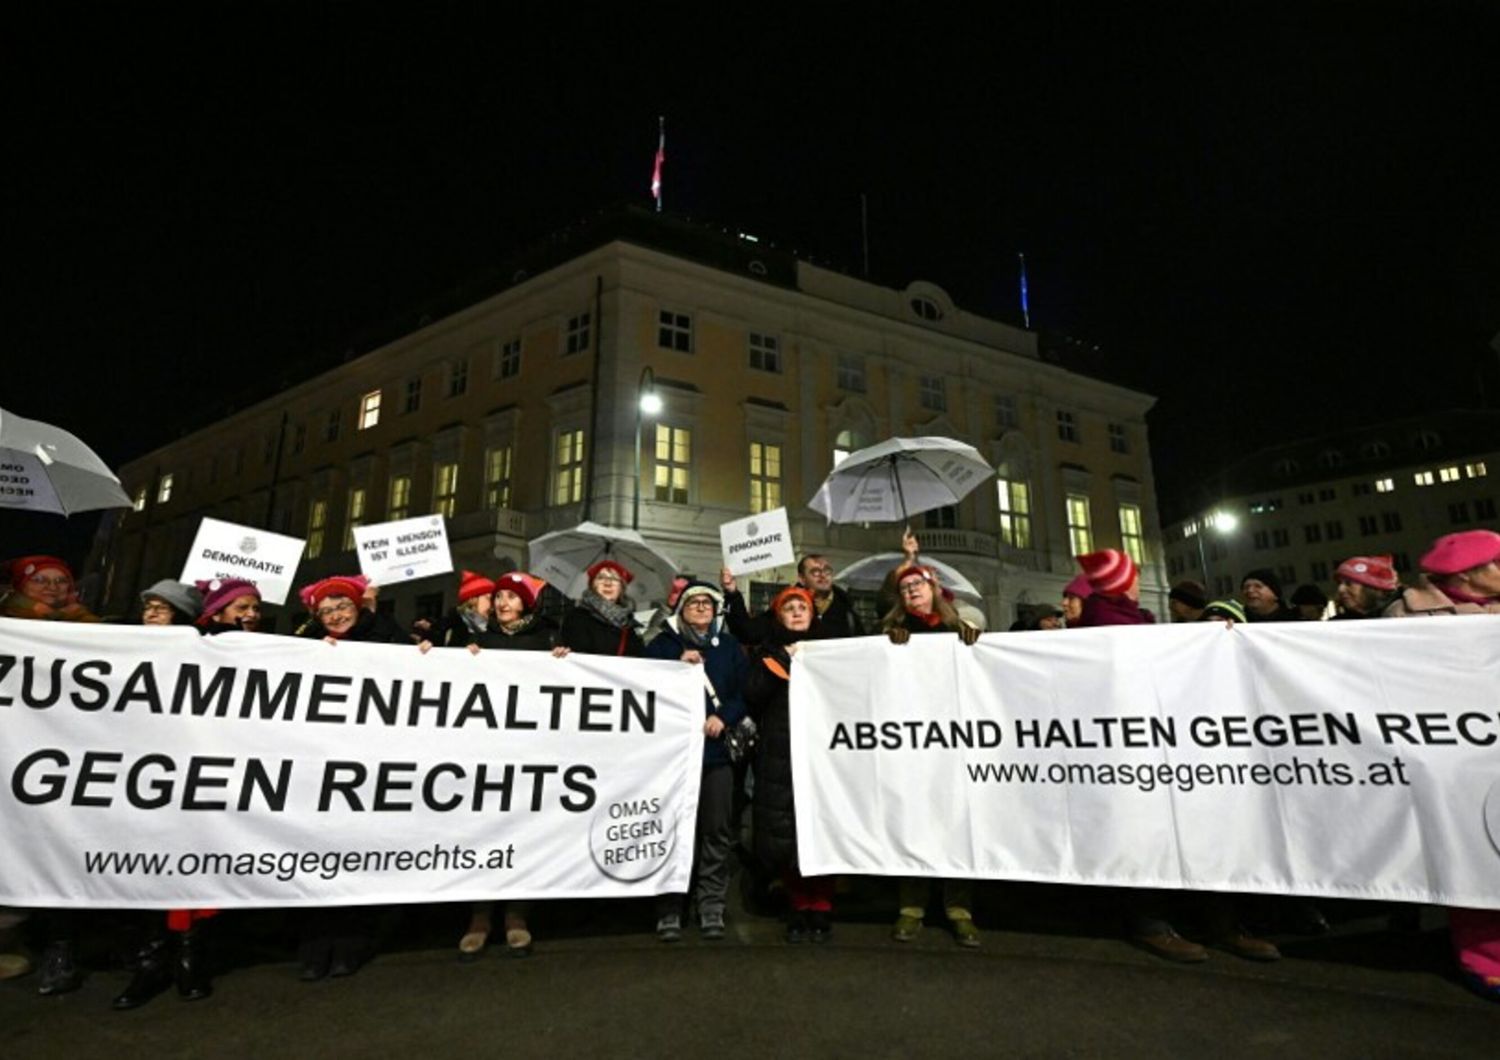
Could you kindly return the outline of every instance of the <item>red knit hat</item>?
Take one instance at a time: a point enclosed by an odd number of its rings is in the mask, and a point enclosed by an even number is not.
[[[1079,574],[1067,583],[1062,592],[1062,597],[1075,596],[1081,600],[1089,598],[1093,594],[1094,590],[1086,574]]]
[[[305,587],[299,591],[299,597],[308,611],[315,612],[319,604],[325,599],[336,596],[348,598],[357,603],[361,600],[369,584],[368,578],[361,576],[332,576]]]
[[[546,584],[545,580],[523,572],[513,571],[503,575],[496,581],[494,591],[507,590],[514,593],[519,597],[526,612],[534,610],[537,601]]]
[[[1459,532],[1440,537],[1429,551],[1421,557],[1419,565],[1424,572],[1441,576],[1458,574],[1500,559],[1500,533],[1483,529]]]
[[[616,561],[609,559],[603,559],[590,566],[587,570],[587,577],[590,585],[601,571],[608,569],[614,571],[626,585],[633,581],[633,574],[627,569]]]
[[[1138,571],[1134,562],[1126,552],[1113,549],[1106,549],[1075,557],[1094,591],[1104,595],[1119,595],[1124,593],[1138,577]]]
[[[495,592],[496,583],[480,574],[469,570],[462,570],[461,575],[461,581],[458,593],[458,602],[461,604],[478,597],[490,596]]]
[[[809,590],[799,585],[792,585],[780,591],[772,600],[770,609],[779,624],[781,607],[791,598],[801,598],[811,610],[815,606],[812,594]]]
[[[44,570],[56,570],[65,575],[71,583],[74,579],[73,573],[65,561],[59,558],[45,555],[32,555],[12,560],[10,573],[12,589],[20,591],[27,580],[34,575]]]
[[[1399,581],[1393,566],[1393,557],[1387,554],[1382,555],[1350,557],[1340,564],[1335,572],[1337,578],[1357,583],[1385,592],[1393,591],[1398,587]]]
[[[246,596],[254,596],[258,601],[262,599],[261,593],[255,583],[247,579],[239,578],[210,579],[195,582],[195,586],[203,596],[203,606],[199,618],[200,623],[205,623],[215,615],[240,598]]]

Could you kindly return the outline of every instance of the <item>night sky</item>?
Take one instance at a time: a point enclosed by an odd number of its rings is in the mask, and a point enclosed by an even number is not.
[[[860,8],[730,16],[713,7],[620,5],[605,17],[580,7],[521,21],[484,8],[418,4],[409,18],[374,17],[360,5],[200,5],[175,12],[71,9],[9,19],[3,41],[6,150],[3,241],[5,340],[0,406],[72,428],[115,464],[201,425],[291,375],[334,362],[355,336],[462,282],[546,233],[622,200],[646,202],[658,113],[667,115],[666,205],[691,218],[755,233],[835,267],[860,268],[860,193],[868,194],[872,277],[893,286],[928,278],[972,311],[1019,319],[1015,253],[1027,253],[1033,326],[1097,343],[1104,375],[1161,397],[1150,421],[1162,500],[1224,456],[1324,429],[1434,408],[1500,406],[1500,358],[1489,345],[1500,319],[1500,14],[1476,2],[1222,5],[1110,5],[1032,2],[1021,15],[958,16],[956,8],[912,7],[859,27]],[[32,523],[0,526],[0,553],[47,545]]]

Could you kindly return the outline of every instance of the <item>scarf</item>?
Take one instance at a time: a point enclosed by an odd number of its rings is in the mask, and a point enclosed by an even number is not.
[[[488,628],[488,618],[475,610],[464,608],[460,608],[458,613],[469,632],[474,634],[486,632]]]
[[[534,625],[537,619],[536,612],[523,614],[519,619],[509,623],[497,622],[498,629],[505,635],[514,636],[525,632]]]
[[[629,607],[608,601],[590,589],[584,592],[579,601],[579,606],[587,610],[612,627],[618,629],[633,628],[633,612]]]
[[[905,608],[907,615],[919,622],[923,623],[930,629],[936,629],[941,627],[943,623],[942,616],[935,610],[926,614],[922,614],[911,610],[910,608]]]

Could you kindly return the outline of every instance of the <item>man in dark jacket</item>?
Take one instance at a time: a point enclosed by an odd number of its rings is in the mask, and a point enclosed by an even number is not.
[[[1284,604],[1282,587],[1276,574],[1269,567],[1249,571],[1242,580],[1240,594],[1250,623],[1300,621],[1301,617],[1298,612]]]
[[[807,554],[798,564],[798,585],[810,591],[814,601],[813,628],[820,639],[864,636],[865,631],[848,592],[834,584],[832,566],[827,557],[819,554]],[[743,595],[737,590],[735,577],[726,569],[721,570],[721,584],[724,590],[727,626],[742,643],[753,646],[765,641],[771,620],[769,613],[753,616],[749,615]]]

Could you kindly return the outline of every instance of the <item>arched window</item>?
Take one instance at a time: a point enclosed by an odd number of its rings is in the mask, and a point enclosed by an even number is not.
[[[853,452],[866,447],[870,444],[860,431],[849,429],[845,429],[838,432],[835,438],[833,452],[833,466],[836,467]]]
[[[928,321],[939,321],[943,315],[941,307],[933,300],[924,296],[918,296],[911,299],[909,305],[914,314],[921,319]]]
[[[1333,449],[1328,449],[1319,454],[1318,461],[1322,467],[1330,469],[1339,467],[1343,465],[1345,461],[1344,455],[1340,451]]]
[[[1300,469],[1300,465],[1296,460],[1289,458],[1283,458],[1273,463],[1273,470],[1276,475],[1283,477],[1289,477],[1298,473]]]
[[[1361,455],[1366,458],[1376,459],[1391,455],[1391,446],[1384,441],[1376,440],[1364,444],[1361,448]]]

